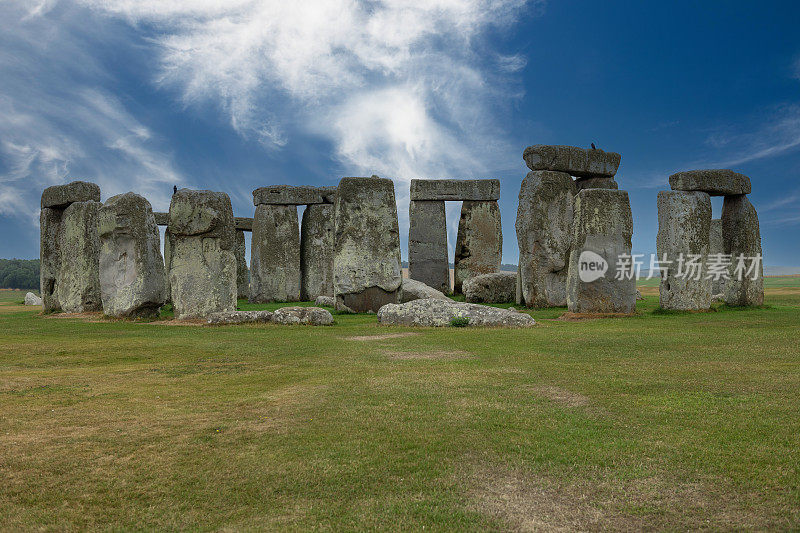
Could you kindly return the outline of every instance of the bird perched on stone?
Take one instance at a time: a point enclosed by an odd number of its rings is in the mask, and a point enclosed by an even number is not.
[[[173,187],[173,194],[177,193],[177,187],[175,184]]]
[[[591,147],[593,150],[597,148],[596,147],[594,143],[591,143]]]

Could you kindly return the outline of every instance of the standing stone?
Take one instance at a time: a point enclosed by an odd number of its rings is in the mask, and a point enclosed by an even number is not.
[[[630,256],[633,225],[628,193],[624,191],[608,189],[585,189],[576,196],[574,212],[573,235],[567,282],[567,306],[571,313],[631,313],[635,311],[636,291],[635,276],[616,279],[617,261],[622,255]],[[605,263],[607,270],[595,280],[583,281],[580,274],[582,265],[585,273],[590,263],[596,265]],[[590,279],[584,274],[584,279]]]
[[[402,282],[399,230],[393,181],[375,176],[370,178],[358,177],[345,177],[340,181],[335,205],[334,288],[337,310],[360,312],[378,311],[382,305],[399,302]]]
[[[159,248],[160,238],[150,203],[140,195],[130,192],[109,198],[100,208],[98,229],[100,241],[100,252],[99,259],[101,295],[104,313],[116,317],[155,317],[166,300],[165,268]]]
[[[297,207],[293,205],[260,204],[256,206],[253,227],[251,250],[251,265],[250,302],[256,303],[294,301],[298,301],[300,297],[300,240]]]
[[[234,249],[237,265],[237,299],[245,299],[249,297],[249,280],[250,276],[246,258],[246,245],[244,231],[236,230],[235,235],[235,249]]]
[[[59,302],[56,289],[61,262],[59,242],[60,227],[63,211],[55,208],[42,208],[40,214],[40,294],[42,295],[44,312],[57,312],[62,310]]]
[[[165,281],[167,302],[172,302],[170,278],[169,273],[169,269],[171,254],[171,239],[169,233],[169,229],[165,227],[163,249],[163,256],[165,268]]]
[[[464,280],[475,275],[499,272],[502,255],[502,234],[500,210],[496,201],[463,201],[458,229],[454,259],[454,292],[461,294]]]
[[[59,233],[60,262],[56,285],[56,296],[62,310],[66,312],[75,312],[98,311],[102,309],[99,274],[99,240],[97,231],[100,202],[92,200],[72,203],[63,212]]]
[[[228,195],[220,192],[181,189],[173,195],[170,206],[168,233],[170,241],[169,273],[173,305],[176,319],[203,318],[213,313],[235,311],[237,288],[236,280],[235,233],[232,207]]]
[[[712,219],[710,224],[709,247],[709,261],[721,258],[725,253],[725,249],[722,232],[722,223],[721,219]],[[712,286],[711,291],[712,295],[712,299],[720,295],[724,295],[724,287],[726,280],[727,272],[724,276],[720,276],[719,279],[711,279]]]
[[[409,206],[409,277],[426,285],[444,293],[450,293],[450,285],[445,207],[444,201],[419,201],[411,200]]]
[[[566,306],[566,289],[572,233],[575,186],[570,175],[562,172],[546,171],[533,171],[528,173],[521,185],[516,223],[516,230],[519,248],[519,258],[517,292],[517,304],[533,307],[551,307]]]
[[[745,195],[724,197],[721,221],[724,246],[726,254],[731,254],[731,265],[729,271],[729,278],[725,283],[724,295],[726,304],[732,306],[758,306],[763,305],[764,296],[763,281],[763,263],[760,258],[762,252],[759,222],[757,212]],[[744,264],[745,270],[740,277],[737,271],[740,267],[740,255],[744,256]],[[745,271],[753,265],[753,258],[757,258],[757,268],[752,272]]]
[[[703,192],[660,191],[657,199],[658,215],[657,254],[659,261],[668,261],[661,267],[662,272],[659,291],[660,295],[660,305],[663,309],[676,310],[708,310],[711,303],[711,280],[706,277],[706,260],[709,249],[709,241],[711,218],[711,203],[709,195]]]
[[[300,293],[301,299],[305,301],[315,300],[319,296],[333,296],[333,261],[334,239],[334,204],[313,204],[306,207],[302,218],[300,242],[300,268],[301,272]]]

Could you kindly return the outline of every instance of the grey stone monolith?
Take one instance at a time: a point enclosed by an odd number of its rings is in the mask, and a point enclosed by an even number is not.
[[[762,249],[758,213],[745,195],[724,197],[721,221],[725,253],[731,255],[731,263],[729,271],[729,279],[725,281],[724,296],[726,304],[732,306],[762,306],[764,299]]]
[[[100,208],[98,230],[100,242],[99,262],[101,298],[105,315],[115,317],[156,317],[167,298],[164,262],[159,248],[160,238],[150,203],[140,195],[129,192],[109,198]]]
[[[63,210],[54,208],[42,208],[40,214],[40,291],[43,301],[43,311],[48,312],[57,312],[61,310],[61,306],[59,302],[56,289],[61,262],[59,241],[60,227]]]
[[[359,177],[345,177],[340,181],[335,206],[334,285],[336,310],[359,312],[377,312],[384,304],[399,302],[402,282],[398,218],[393,181],[374,176],[369,178]]]
[[[56,285],[56,294],[61,310],[65,312],[75,312],[98,311],[102,309],[99,274],[99,257],[98,216],[100,202],[93,201],[71,203],[62,213],[59,235],[60,262]]]
[[[331,204],[315,204],[306,206],[302,219],[300,242],[300,267],[301,271],[300,290],[301,301],[313,301],[319,296],[333,296],[334,211],[335,207]]]
[[[205,318],[214,313],[235,311],[237,293],[234,220],[230,199],[226,193],[201,190],[180,189],[172,197],[169,213],[168,237],[170,241],[170,257],[168,266],[172,300],[176,319]]]
[[[532,171],[524,178],[520,190],[516,226],[519,254],[517,293],[517,304],[533,307],[551,307],[566,306],[566,287],[572,232],[575,186],[570,175],[562,172],[546,171]]]
[[[499,272],[502,256],[502,234],[500,210],[496,201],[463,201],[459,223],[454,258],[454,292],[458,294],[462,293],[462,285],[465,280],[475,275]]]
[[[712,292],[711,287],[711,279],[706,276],[706,260],[709,249],[709,241],[711,218],[711,203],[709,195],[703,192],[660,191],[657,198],[658,220],[657,255],[661,269],[661,277],[659,291],[661,308],[672,310],[705,310],[710,308]]]
[[[246,244],[244,231],[240,230],[236,230],[235,235],[235,246],[234,250],[237,264],[237,299],[247,299],[249,296],[249,288],[250,274],[246,259]]]
[[[165,268],[165,285],[166,287],[167,303],[172,301],[169,271],[169,267],[171,255],[171,241],[168,228],[165,227],[163,247],[163,256]]]
[[[712,219],[710,224],[709,241],[709,257],[707,263],[716,261],[721,262],[725,257],[725,249],[722,231],[722,223],[721,219]],[[712,288],[711,286],[712,299],[722,294],[724,299],[724,286],[729,273],[725,272],[724,275],[714,275],[711,279]]]
[[[608,189],[585,189],[576,196],[574,211],[573,233],[567,282],[567,306],[571,313],[633,313],[635,309],[636,293],[636,276],[617,276],[618,261],[624,260],[625,256],[630,257],[633,228],[632,216],[628,194],[624,191]],[[604,264],[606,270],[596,278],[590,274],[600,274]]]
[[[250,302],[257,303],[295,301],[300,300],[300,239],[297,206],[291,205],[260,204],[256,207],[254,219],[251,245]]]
[[[444,201],[433,201],[411,200],[409,206],[409,241],[408,245],[409,271],[409,277],[426,285],[444,293],[450,293],[450,282],[447,241],[446,214]]]
[[[573,176],[586,178],[597,177],[613,177],[617,172],[621,159],[620,154],[613,152],[606,152],[600,149],[586,149],[572,146],[556,145],[534,145],[526,148],[523,154],[523,158],[530,170],[548,170],[568,173]]]

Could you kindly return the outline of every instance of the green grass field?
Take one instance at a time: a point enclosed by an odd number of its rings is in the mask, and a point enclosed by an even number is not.
[[[372,315],[336,315],[334,327],[260,326],[203,327],[46,316],[19,304],[25,292],[0,291],[0,529],[106,529],[121,530],[226,529],[421,530],[800,529],[800,278],[770,278],[765,308],[741,310],[721,306],[709,313],[659,313],[656,284],[642,289],[645,296],[635,317],[576,321],[558,320],[564,309],[532,312],[539,325],[523,330],[457,328],[421,329],[380,327]]]

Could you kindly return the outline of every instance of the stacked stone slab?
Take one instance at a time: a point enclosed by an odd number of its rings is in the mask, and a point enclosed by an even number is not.
[[[708,251],[712,254],[724,254],[731,257],[727,279],[721,282],[716,288],[722,291],[726,304],[733,306],[755,306],[763,304],[763,265],[761,261],[761,239],[757,212],[746,196],[751,192],[751,183],[748,177],[728,169],[703,169],[676,173],[669,177],[670,186],[673,191],[694,192],[712,196],[724,196],[722,218],[718,223],[712,224],[710,210],[703,222],[709,229]],[[758,258],[755,270],[740,280],[737,271],[740,256],[747,258],[745,266],[751,267],[751,258]],[[662,292],[661,306],[669,309],[671,304],[670,299],[665,299]],[[708,288],[709,292],[716,294],[712,281]],[[713,259],[713,255],[706,261],[710,263]],[[691,234],[696,233],[696,229],[692,229]],[[667,280],[662,280],[662,287]]]
[[[168,237],[170,241],[170,254],[168,268],[172,300],[176,318],[204,318],[213,313],[234,311],[236,307],[237,285],[237,270],[235,252],[235,232],[233,213],[229,196],[220,192],[180,189],[172,197],[169,213]]]
[[[620,154],[601,150],[557,145],[535,145],[524,149],[523,158],[530,171],[521,184],[516,224],[516,230],[520,256],[518,270],[517,292],[516,303],[530,307],[555,307],[567,305],[567,280],[570,267],[571,252],[576,245],[583,246],[582,242],[575,243],[573,227],[576,196],[585,190],[618,190],[618,185],[614,178],[621,160]],[[609,198],[618,198],[613,194]],[[602,195],[597,199],[607,198]]]
[[[409,239],[409,277],[445,293],[450,293],[450,284],[445,213],[444,201],[463,201],[454,261],[455,275],[455,292],[460,292],[464,280],[474,275],[495,272],[499,269],[502,242],[499,210],[497,206],[500,189],[499,179],[457,180],[452,179],[436,180],[416,179],[411,181],[409,215],[410,222]]]
[[[657,200],[659,228],[657,238],[657,257],[666,259],[667,263],[661,265],[660,300],[662,308],[674,310],[704,310],[710,308],[712,292],[711,279],[706,277],[706,259],[709,252],[711,213],[711,202],[708,193],[696,191],[660,191]]]
[[[80,181],[76,181],[65,185],[48,187],[42,194],[40,221],[40,288],[45,312],[63,311],[68,312],[96,311],[102,309],[99,273],[99,240],[97,232],[98,211],[100,206],[100,189],[96,184]]]
[[[392,180],[373,177],[343,177],[339,184],[335,202],[335,227],[333,269],[335,306],[337,310],[356,312],[376,312],[385,304],[399,302],[402,282],[401,271],[399,231],[394,186]]]
[[[633,225],[628,193],[620,190],[606,189],[583,189],[575,198],[572,245],[567,282],[567,306],[571,313],[617,313],[630,314],[635,310],[636,292],[636,279],[632,276],[616,276],[619,257],[630,256]],[[606,271],[595,279],[585,275],[587,267],[591,269],[590,263],[607,267]]]
[[[116,317],[156,317],[167,298],[164,263],[159,248],[159,234],[150,203],[140,195],[130,192],[109,198],[100,209],[98,230],[100,242],[99,262],[101,295],[104,314]]]

